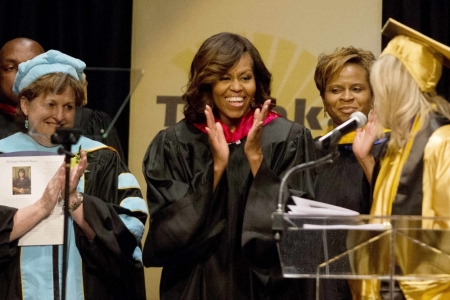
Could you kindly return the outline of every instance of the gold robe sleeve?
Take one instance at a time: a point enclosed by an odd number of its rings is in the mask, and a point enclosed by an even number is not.
[[[439,128],[432,134],[426,146],[424,153],[423,194],[422,211],[422,216],[437,217],[450,217],[450,124]],[[417,257],[421,255],[418,253],[409,259],[417,259],[421,262],[415,266],[418,272],[434,274],[446,273],[450,275],[450,222],[434,222],[431,221],[422,223],[423,228],[430,229],[443,229],[449,231],[441,231],[438,239],[433,245],[433,235],[428,243],[443,252],[435,255],[428,253],[428,257]],[[416,299],[431,300],[450,299],[450,280],[428,280],[424,281],[405,281],[399,282],[406,299]],[[427,237],[423,236],[422,241]]]
[[[424,164],[422,188],[423,193],[422,208],[422,215],[429,217],[450,217],[450,125],[445,125],[436,130],[430,137],[424,149]],[[425,229],[444,229],[438,233],[417,231],[416,238],[433,247],[438,251],[429,251],[423,247],[414,244],[404,239],[396,239],[396,253],[397,263],[404,273],[410,274],[450,274],[450,222],[424,221],[421,226]],[[373,204],[371,214],[376,215],[390,215],[393,201],[397,190],[399,177],[402,169],[408,158],[413,141],[413,138],[402,150],[395,153],[388,151],[383,159],[379,176],[375,187]],[[450,299],[450,279],[441,279],[437,275],[436,279],[419,281],[400,281],[399,283],[406,299],[437,300]],[[373,300],[380,299],[378,280],[351,280],[350,284],[352,291],[353,299]],[[418,122],[414,122],[413,129],[417,129]],[[379,260],[373,263],[382,264]]]

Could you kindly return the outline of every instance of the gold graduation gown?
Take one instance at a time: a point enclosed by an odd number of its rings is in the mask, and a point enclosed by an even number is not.
[[[371,210],[371,215],[420,215],[430,217],[450,217],[450,125],[448,120],[436,114],[432,114],[428,125],[418,133],[420,118],[416,116],[412,128],[413,133],[417,133],[402,149],[395,151],[390,147],[381,161],[381,168],[375,184],[373,204]],[[427,280],[425,281],[403,281],[399,282],[406,299],[418,299],[427,300],[450,299],[450,280]],[[450,266],[441,264],[430,257],[422,257],[423,253],[413,250],[405,244],[397,241],[396,255],[400,269],[411,271],[412,264],[417,272],[440,273],[444,270],[450,271]],[[355,281],[351,285],[354,299],[374,300],[381,299],[379,292],[380,282],[376,280]],[[450,229],[450,222],[423,222],[422,227],[429,229]],[[445,246],[446,240],[443,235],[440,240],[438,248],[448,247],[444,251],[450,254],[450,246]],[[382,262],[375,262],[382,265]]]

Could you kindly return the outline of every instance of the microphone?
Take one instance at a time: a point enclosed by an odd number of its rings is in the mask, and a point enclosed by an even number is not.
[[[336,146],[342,136],[350,132],[351,132],[357,128],[363,127],[367,122],[367,118],[365,114],[359,111],[357,111],[351,114],[350,119],[338,126],[322,137],[318,139],[315,143],[316,148],[320,150],[329,150],[331,146]]]

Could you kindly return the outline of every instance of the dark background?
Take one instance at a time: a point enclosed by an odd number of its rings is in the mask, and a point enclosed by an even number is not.
[[[55,49],[84,61],[87,66],[86,73],[88,84],[88,107],[105,111],[113,119],[130,90],[129,74],[128,70],[131,64],[132,0],[0,0],[0,46],[11,39],[19,37],[25,37],[33,39],[40,43],[46,50]],[[128,159],[129,116],[129,103],[118,118],[115,128],[121,141],[125,156]],[[103,68],[100,70],[89,70],[89,68]]]
[[[450,45],[450,1],[444,0],[383,0],[382,17],[382,24],[384,25],[388,18],[392,18],[440,42],[446,45]],[[437,88],[437,92],[449,101],[450,99],[450,70],[444,67],[441,79],[438,84]],[[387,44],[388,40],[383,36],[382,43],[383,49]]]
[[[82,60],[87,64],[88,96],[88,107],[105,111],[113,118],[130,90],[129,73],[123,70],[131,67],[132,0],[0,0],[0,45],[11,39],[18,37],[27,37],[38,41],[46,50],[55,49]],[[445,44],[450,46],[450,1],[434,0],[383,0],[382,25],[390,17],[431,37]],[[125,153],[128,159],[129,103],[122,112],[115,125]],[[438,85],[438,93],[450,100],[450,79],[449,70],[444,68],[442,77]],[[108,68],[112,71],[96,70],[89,70],[89,68]],[[383,49],[388,40],[383,39],[382,43]]]

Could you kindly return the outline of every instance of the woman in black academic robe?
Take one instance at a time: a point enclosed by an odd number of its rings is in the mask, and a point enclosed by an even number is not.
[[[161,299],[302,299],[303,289],[302,281],[282,279],[278,255],[273,236],[271,215],[277,208],[279,183],[282,177],[293,166],[310,160],[312,153],[312,139],[309,130],[282,117],[270,110],[270,85],[271,77],[254,46],[246,39],[238,35],[222,32],[206,40],[197,53],[192,64],[188,89],[183,97],[186,102],[185,119],[157,134],[148,149],[143,162],[143,171],[148,185],[147,199],[151,215],[151,223],[144,249],[144,265],[163,267],[160,288]],[[312,194],[312,179],[303,173],[289,181],[289,187]]]
[[[331,124],[327,130],[329,132],[350,119],[352,113],[361,112],[367,117],[373,105],[372,92],[369,78],[371,66],[375,61],[375,56],[369,51],[349,46],[338,48],[329,54],[324,53],[319,56],[314,78],[323,101],[325,114],[331,116]],[[323,165],[317,169],[318,174],[315,184],[315,192],[316,200],[322,202],[350,209],[362,214],[370,213],[372,187],[371,186],[371,178],[368,178],[353,152],[352,147],[355,137],[355,130],[343,136],[335,146],[330,149],[317,150],[316,157],[323,157],[331,151],[338,151],[339,155],[331,164]],[[321,295],[324,299],[351,299],[351,292],[346,280],[331,280],[327,279],[320,282],[322,286]],[[375,141],[371,151],[373,159],[379,159],[385,143],[385,139]],[[345,232],[342,232],[342,243],[335,243],[332,250],[337,254],[341,254],[347,250]]]

